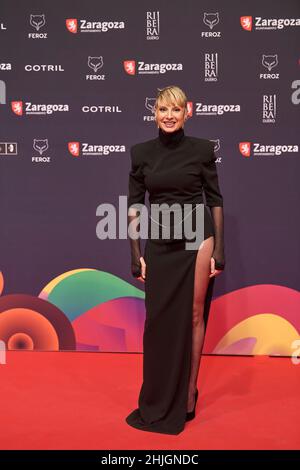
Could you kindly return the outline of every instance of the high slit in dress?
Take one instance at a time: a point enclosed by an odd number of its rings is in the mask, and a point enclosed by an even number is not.
[[[188,391],[191,368],[192,348],[192,321],[195,271],[198,248],[185,250],[185,239],[174,239],[152,238],[150,233],[145,244],[144,257],[146,264],[145,295],[146,315],[143,338],[143,380],[138,399],[138,408],[134,409],[125,419],[130,426],[141,430],[167,434],[178,434],[184,429],[187,410]],[[193,204],[203,204],[203,191],[205,195],[203,239],[214,235],[214,226],[208,207],[224,205],[218,182],[213,141],[184,135],[183,127],[174,132],[167,134],[160,129],[157,138],[131,146],[131,159],[132,165],[129,177],[129,186],[128,205],[145,202],[145,191],[148,191],[150,204]],[[206,298],[204,315],[207,319],[214,278],[210,280]]]

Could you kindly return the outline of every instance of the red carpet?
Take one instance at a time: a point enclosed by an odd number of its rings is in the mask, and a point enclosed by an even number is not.
[[[300,375],[300,365],[294,365],[289,358],[207,356],[202,358],[198,385],[200,393],[198,400],[196,419],[186,424],[185,430],[177,436],[171,436],[135,430],[126,424],[125,417],[137,404],[137,398],[142,376],[142,354],[78,353],[7,352],[7,365],[0,365],[1,394],[0,409],[1,422],[0,449],[203,449],[300,449],[299,425],[300,421],[299,393]]]

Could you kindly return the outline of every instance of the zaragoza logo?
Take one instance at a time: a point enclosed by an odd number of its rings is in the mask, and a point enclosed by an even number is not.
[[[12,101],[11,104],[11,108],[14,113],[19,116],[22,116],[23,114],[23,102],[21,101]]]
[[[71,155],[76,157],[79,156],[80,152],[80,143],[78,142],[69,142],[68,145],[68,149],[71,154]]]
[[[170,71],[183,71],[183,63],[145,63],[144,61],[126,60],[123,64],[125,71],[130,75],[135,75],[136,71],[140,74],[163,74]]]
[[[136,64],[135,60],[125,60],[123,64],[126,72],[131,75],[135,75],[136,68]]]
[[[252,16],[242,16],[240,19],[240,23],[243,29],[247,31],[251,31],[252,29]]]
[[[188,113],[187,113],[189,117],[192,117],[193,115],[193,103],[194,102],[191,101],[187,102],[187,109]]]
[[[69,32],[74,33],[74,34],[78,32],[78,23],[77,19],[76,19],[72,18],[74,19],[66,19],[66,26]]]
[[[278,145],[270,144],[261,144],[258,142],[252,142],[252,154],[254,157],[259,156],[263,157],[268,156],[280,156],[283,154],[298,154],[299,150],[299,146],[294,144],[276,144]],[[250,157],[251,147],[251,142],[240,142],[239,145],[239,149],[241,153],[244,157]]]
[[[267,31],[274,30],[279,30],[283,29],[287,27],[300,26],[300,18],[263,18],[258,16],[254,18],[251,16],[240,16],[240,22],[243,29],[247,31],[251,31],[253,26],[256,30],[263,30]]]
[[[239,145],[239,149],[241,154],[245,157],[250,157],[251,147],[251,143],[249,142],[240,142]]]

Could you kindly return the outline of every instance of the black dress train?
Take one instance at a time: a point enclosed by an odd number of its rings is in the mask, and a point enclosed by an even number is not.
[[[146,316],[143,339],[143,381],[138,400],[138,408],[133,410],[125,419],[128,424],[141,430],[167,434],[178,434],[184,429],[187,405],[192,349],[192,318],[195,266],[198,249],[185,250],[185,240],[156,238],[152,239],[150,233],[145,245],[144,257],[146,264],[145,295]],[[223,200],[219,186],[214,151],[214,144],[208,140],[185,135],[183,128],[171,133],[166,133],[160,129],[157,138],[133,145],[130,150],[132,163],[129,178],[128,206],[145,202],[145,192],[148,191],[150,205],[155,203],[180,204],[203,204],[203,189],[205,194],[206,203],[204,214],[204,240],[215,233],[215,223],[208,208],[223,207]],[[136,278],[140,273],[140,240],[131,240],[132,273]],[[224,269],[224,260],[214,255],[217,269]]]

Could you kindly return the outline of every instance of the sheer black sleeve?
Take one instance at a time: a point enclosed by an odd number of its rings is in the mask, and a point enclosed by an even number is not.
[[[223,197],[220,190],[217,171],[216,158],[214,151],[214,145],[212,142],[208,157],[202,164],[202,181],[207,205],[210,209],[213,221],[215,234],[215,241],[213,254],[212,256],[215,260],[215,268],[222,271],[225,267],[224,238],[224,224],[223,201]]]
[[[202,163],[202,182],[205,194],[206,202],[209,207],[213,207],[217,206],[219,207],[223,207],[223,198],[220,190],[216,162],[216,157],[214,151],[214,146],[213,142],[209,152],[208,157]]]
[[[130,244],[131,256],[131,272],[134,277],[138,277],[141,276],[141,266],[140,259],[141,255],[140,240],[139,236],[136,238],[133,236],[138,234],[139,230],[141,206],[140,205],[145,203],[145,188],[144,181],[143,166],[138,154],[136,152],[136,147],[132,146],[130,149],[131,165],[131,169],[129,174],[128,195],[128,232]]]

